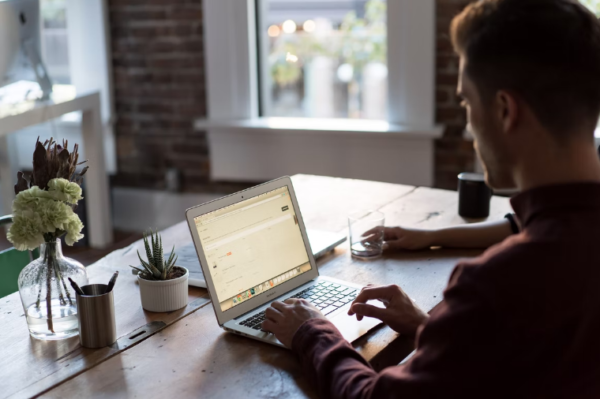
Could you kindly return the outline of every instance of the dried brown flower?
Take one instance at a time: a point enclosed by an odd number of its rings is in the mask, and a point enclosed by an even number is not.
[[[55,142],[53,138],[47,140],[42,144],[38,138],[33,158],[33,175],[21,172],[18,173],[18,180],[15,186],[15,194],[28,189],[32,186],[37,186],[41,189],[47,190],[49,181],[55,178],[63,178],[81,185],[83,176],[87,172],[88,166],[84,167],[81,172],[75,174],[77,166],[84,164],[86,161],[78,163],[78,146],[76,143],[71,153],[68,149],[68,141],[64,141],[62,146]]]

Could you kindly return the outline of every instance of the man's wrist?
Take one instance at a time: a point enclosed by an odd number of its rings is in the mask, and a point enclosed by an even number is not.
[[[427,248],[434,246],[440,246],[439,230],[424,230],[425,239]]]
[[[428,314],[424,312],[420,309],[418,309],[418,314],[415,318],[414,321],[411,336],[416,336],[418,332],[420,327],[427,322],[430,316]]]

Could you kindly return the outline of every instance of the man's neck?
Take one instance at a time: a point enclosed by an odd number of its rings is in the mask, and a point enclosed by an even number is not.
[[[573,143],[568,145],[543,148],[528,154],[522,161],[520,166],[516,168],[514,175],[518,188],[522,191],[542,186],[583,182],[600,182],[600,161],[594,145],[586,143]]]

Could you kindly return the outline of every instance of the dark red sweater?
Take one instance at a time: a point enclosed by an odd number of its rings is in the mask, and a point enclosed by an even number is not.
[[[426,323],[420,327],[417,337],[417,352],[411,360],[402,366],[391,367],[376,373],[328,321],[311,320],[303,324],[294,337],[292,347],[323,398],[508,398],[521,397],[600,398],[600,183],[583,183],[537,188],[520,194],[510,201],[522,225],[522,232],[487,250],[481,257],[459,263],[452,274],[442,302]]]

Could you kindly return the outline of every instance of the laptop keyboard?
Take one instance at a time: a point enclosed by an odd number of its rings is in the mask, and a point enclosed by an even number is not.
[[[339,308],[354,300],[358,294],[358,289],[324,281],[309,287],[297,293],[289,298],[298,298],[306,300],[315,306],[325,315],[333,312]],[[257,330],[262,330],[261,325],[265,318],[265,310],[240,322],[241,325]]]

